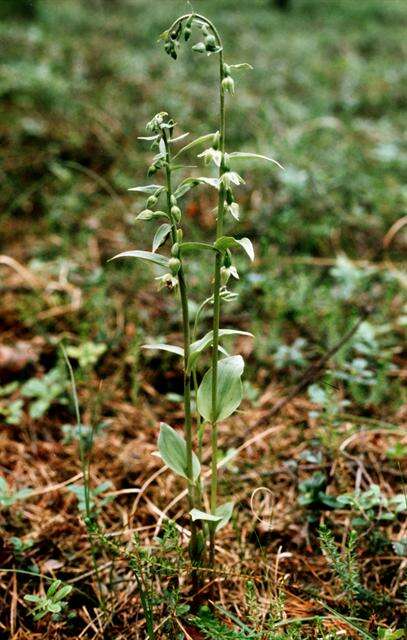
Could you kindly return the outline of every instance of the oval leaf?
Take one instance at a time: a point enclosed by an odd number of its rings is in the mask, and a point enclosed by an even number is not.
[[[164,268],[168,268],[169,259],[167,257],[157,254],[145,251],[133,250],[135,251],[128,251],[118,254],[110,259],[109,261],[124,257],[132,257],[140,259],[146,261],[152,262]]]
[[[160,456],[165,463],[172,471],[188,480],[187,471],[187,449],[185,440],[180,434],[165,423],[160,423],[160,432],[158,440],[158,447]],[[195,481],[199,476],[201,467],[197,457],[193,452],[192,457],[193,480]]]
[[[198,390],[197,399],[197,404],[199,412],[207,422],[217,422],[225,419],[229,416],[237,409],[241,402],[243,393],[241,377],[244,369],[244,362],[242,356],[232,356],[219,360],[218,364],[217,379],[217,397],[216,406],[214,414],[212,412],[212,368],[207,371],[203,378]]]
[[[171,225],[168,223],[163,223],[157,230],[153,239],[152,250],[154,254],[158,248],[164,243],[167,237],[171,231]]]

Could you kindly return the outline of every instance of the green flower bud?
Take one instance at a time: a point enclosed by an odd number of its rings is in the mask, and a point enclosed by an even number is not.
[[[212,148],[216,150],[220,149],[219,148],[220,140],[220,132],[218,131],[217,130],[213,137]]]
[[[172,206],[175,205],[177,205],[177,201],[176,197],[172,194],[170,198],[170,202]]]
[[[172,257],[169,261],[169,267],[172,275],[175,276],[177,275],[181,266],[181,262],[178,258]]]
[[[178,206],[175,205],[171,207],[171,214],[174,219],[177,223],[179,223],[181,219],[181,211]]]
[[[191,30],[187,25],[184,30],[184,40],[187,42],[190,38],[191,34]]]
[[[230,277],[230,270],[226,267],[221,267],[220,276],[221,274],[221,285],[224,286],[226,285]]]
[[[182,242],[183,238],[183,230],[181,229],[177,229],[177,233],[176,234],[177,238],[177,242],[180,243]]]
[[[230,66],[225,63],[224,63],[223,67],[223,71],[225,75],[226,76],[230,76]]]
[[[137,215],[136,220],[151,220],[154,216],[154,212],[147,208],[142,211]]]
[[[158,200],[158,199],[155,195],[151,195],[148,199],[146,204],[148,209],[150,209],[155,206]]]
[[[148,170],[147,175],[150,176],[154,175],[158,170],[157,166],[154,164],[150,166]]]
[[[204,53],[206,50],[205,44],[203,42],[199,42],[192,47],[193,50],[198,52],[200,53]]]
[[[232,77],[230,76],[226,76],[222,81],[222,87],[224,91],[229,93],[233,95],[234,93],[234,81]]]
[[[211,52],[215,51],[217,48],[216,38],[211,34],[210,34],[206,36],[205,41],[205,45],[206,51]]]
[[[171,250],[171,255],[176,258],[179,257],[179,245],[177,241],[172,247]]]

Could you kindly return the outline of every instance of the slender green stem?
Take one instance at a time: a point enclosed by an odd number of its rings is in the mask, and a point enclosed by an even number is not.
[[[69,373],[76,420],[78,433],[78,445],[84,485],[84,493],[85,511],[86,517],[85,521],[89,544],[90,544],[92,561],[96,578],[100,605],[103,611],[106,612],[106,602],[104,597],[101,578],[97,562],[95,545],[91,527],[94,516],[91,509],[90,498],[90,456],[89,452],[92,448],[93,443],[94,431],[92,427],[91,441],[89,445],[89,451],[85,450],[82,432],[82,424],[74,372],[66,351],[62,345],[62,351]]]
[[[188,497],[189,509],[193,508],[195,504],[195,488],[193,476],[192,453],[193,448],[192,443],[192,422],[191,399],[191,376],[187,366],[191,345],[187,286],[182,262],[177,275],[178,279],[182,313],[183,338],[184,348],[184,403],[185,425],[185,435],[187,455]],[[166,180],[167,202],[168,213],[171,223],[171,233],[173,245],[177,242],[177,224],[171,213],[172,180],[171,171],[171,155],[169,141],[167,133],[164,128],[162,133],[166,151]],[[191,538],[190,551],[192,563],[198,561],[197,552],[197,532],[196,523],[191,520]]]
[[[222,256],[217,254],[215,260],[213,294],[214,305],[213,316],[212,370],[212,385],[211,394],[212,414],[215,418],[212,423],[211,428],[211,482],[210,505],[212,514],[216,511],[217,505],[218,473],[217,467],[218,451],[218,429],[216,417],[218,373],[220,309],[221,303],[220,293],[221,287],[221,278]],[[224,77],[223,56],[222,50],[219,55],[220,69],[220,76],[219,80],[220,86],[220,148],[222,155],[221,165],[219,171],[219,194],[217,220],[216,235],[216,239],[220,238],[223,234],[224,201],[225,199],[224,186],[221,180],[222,176],[225,171],[224,157],[225,149],[225,97],[222,85],[222,81]],[[215,560],[215,526],[210,527],[210,566],[213,568]]]

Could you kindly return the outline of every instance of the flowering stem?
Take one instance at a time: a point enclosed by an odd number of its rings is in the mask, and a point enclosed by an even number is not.
[[[218,447],[218,435],[216,414],[217,400],[219,331],[220,318],[222,254],[217,253],[215,259],[213,293],[213,331],[212,354],[212,377],[211,398],[212,414],[214,418],[211,424],[211,475],[210,508],[212,513],[216,512],[217,504],[218,478],[217,469]],[[211,30],[219,49],[219,80],[220,102],[219,140],[221,155],[221,161],[219,171],[219,188],[216,233],[216,240],[223,235],[223,227],[225,192],[225,188],[221,179],[226,170],[225,157],[225,92],[222,82],[225,77],[225,72],[223,56],[223,46],[221,38],[217,30],[210,20],[200,14],[192,13],[181,16],[169,27],[169,33],[176,31],[179,25],[183,22],[194,18],[204,24]],[[213,568],[215,560],[215,526],[209,524],[210,538],[209,565]]]
[[[217,401],[217,388],[219,333],[220,315],[220,302],[222,255],[217,252],[215,260],[213,294],[214,305],[213,316],[212,372],[212,387],[211,391],[212,415],[216,417]],[[224,201],[225,199],[224,186],[221,180],[222,176],[225,171],[224,159],[225,147],[225,99],[224,90],[222,86],[222,81],[224,77],[223,54],[222,49],[219,54],[220,72],[219,84],[220,88],[220,149],[222,156],[219,172],[219,188],[217,222],[216,231],[216,239],[220,238],[223,234]],[[217,468],[218,450],[218,434],[217,421],[215,418],[211,425],[211,483],[210,504],[211,512],[215,513],[217,506],[218,474]],[[211,567],[214,568],[215,556],[215,526],[210,526],[210,541],[209,562]],[[218,46],[222,46],[220,41]]]
[[[182,313],[183,336],[184,350],[184,384],[183,388],[184,398],[184,406],[185,422],[184,426],[187,456],[188,497],[189,507],[190,511],[195,505],[195,487],[193,475],[192,452],[192,423],[191,400],[191,375],[188,371],[188,362],[190,350],[190,327],[188,303],[188,292],[182,262],[177,275],[179,287]],[[165,162],[166,178],[167,206],[171,224],[171,235],[173,246],[177,241],[177,223],[171,212],[172,205],[171,201],[172,191],[171,160],[171,156],[168,136],[164,128],[162,133],[166,151],[166,164]],[[191,529],[190,554],[191,560],[195,564],[199,559],[196,523],[191,519],[190,525]]]

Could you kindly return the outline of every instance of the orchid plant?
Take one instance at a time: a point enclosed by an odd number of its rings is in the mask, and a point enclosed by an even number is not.
[[[174,135],[176,125],[173,119],[164,111],[155,115],[147,125],[147,136],[140,138],[150,144],[155,153],[148,171],[149,177],[161,173],[164,178],[162,183],[135,187],[129,190],[148,196],[145,208],[137,216],[138,221],[158,221],[159,225],[155,232],[151,251],[133,250],[117,254],[115,258],[129,257],[152,263],[165,272],[157,278],[162,287],[179,293],[183,333],[183,346],[167,344],[147,344],[144,348],[168,351],[182,357],[183,363],[184,435],[165,423],[161,423],[158,441],[159,455],[168,467],[187,481],[191,536],[189,548],[192,565],[200,566],[205,548],[209,546],[209,566],[213,568],[215,560],[215,534],[232,518],[233,502],[218,503],[218,425],[237,410],[242,400],[242,376],[245,364],[241,355],[228,355],[221,343],[224,337],[237,334],[252,335],[232,328],[220,328],[221,304],[234,300],[236,295],[228,289],[230,278],[240,278],[233,260],[232,250],[243,250],[253,262],[254,250],[249,237],[238,238],[224,233],[225,217],[234,222],[239,221],[239,206],[234,192],[244,181],[234,168],[237,160],[261,159],[282,166],[273,159],[256,153],[226,152],[226,94],[233,95],[235,84],[232,75],[236,70],[251,68],[248,64],[227,64],[224,59],[224,47],[218,31],[210,20],[196,13],[189,13],[178,18],[161,36],[165,50],[175,60],[182,41],[188,42],[193,32],[199,34],[199,41],[191,47],[193,51],[217,57],[219,65],[219,130],[202,136],[182,146],[182,142],[189,134]],[[192,242],[184,239],[181,199],[192,189],[201,184],[217,191],[216,235],[212,242]],[[190,316],[190,293],[186,277],[188,258],[197,254],[209,254],[213,259],[213,279],[210,284],[212,293],[198,306],[193,322]],[[187,176],[175,184],[174,175],[188,168],[178,164],[179,158],[192,150],[201,151],[198,156],[206,166],[215,165],[217,177]],[[210,510],[205,511],[203,497],[204,485],[201,472],[203,436],[206,428],[210,428]],[[198,336],[202,311],[212,308],[212,330],[202,336]],[[211,367],[202,374],[202,353],[211,349]],[[157,251],[167,243],[171,245],[169,256]],[[196,400],[196,416],[191,400],[194,393]]]

